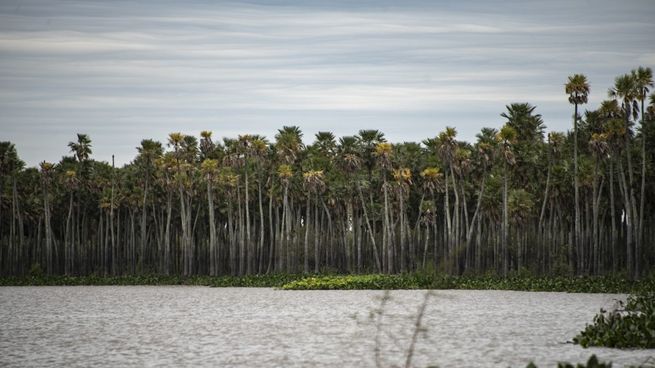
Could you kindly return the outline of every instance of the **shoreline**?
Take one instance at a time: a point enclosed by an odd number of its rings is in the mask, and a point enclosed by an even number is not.
[[[410,273],[396,275],[374,274],[340,275],[304,274],[281,274],[238,276],[173,276],[151,275],[113,276],[0,276],[0,286],[155,286],[176,285],[222,287],[271,287],[286,290],[408,290],[417,289],[440,290],[500,290],[587,293],[613,293],[627,294],[641,290],[655,290],[655,279],[651,278],[633,281],[617,276],[589,277],[547,277],[515,276],[504,278],[493,276],[450,276],[438,274]]]

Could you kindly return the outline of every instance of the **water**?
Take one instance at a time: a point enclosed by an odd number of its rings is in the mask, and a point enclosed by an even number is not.
[[[146,366],[265,367],[349,367],[374,366],[375,337],[376,327],[369,317],[370,312],[380,306],[381,291],[286,291],[261,288],[153,287],[8,287],[0,288],[0,366],[55,366],[78,367],[101,366],[139,367]],[[583,349],[567,342],[591,320],[601,307],[610,308],[621,295],[448,290],[433,292],[424,320],[427,331],[418,341],[413,362],[416,366],[523,367],[532,359],[542,367],[552,367],[560,360],[581,362],[594,354],[619,366],[642,363],[655,354],[655,350]],[[385,366],[402,365],[414,321],[412,317],[423,299],[424,291],[393,291],[382,321],[381,355]]]

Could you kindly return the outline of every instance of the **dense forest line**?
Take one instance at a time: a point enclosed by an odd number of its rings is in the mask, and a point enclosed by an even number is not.
[[[378,130],[360,130],[357,135],[337,138],[331,132],[319,132],[311,145],[304,145],[299,127],[283,126],[271,141],[257,134],[215,140],[207,130],[198,137],[171,132],[166,143],[144,138],[132,163],[119,167],[92,159],[92,139],[83,133],[69,144],[71,154],[54,163],[43,161],[38,168],[25,168],[12,142],[0,142],[0,273],[22,275],[41,268],[47,274],[90,275],[160,274],[211,275],[316,272],[362,273],[367,272],[397,273],[428,269],[454,274],[529,272],[542,275],[594,275],[623,272],[632,277],[644,275],[655,261],[655,203],[655,171],[655,96],[648,93],[653,84],[651,68],[639,68],[617,78],[601,106],[580,112],[591,89],[584,75],[569,76],[562,99],[565,104],[567,95],[573,114],[571,131],[545,133],[545,124],[534,105],[519,102],[506,106],[499,129],[483,128],[474,143],[457,140],[457,130],[450,127],[423,142],[389,143]]]

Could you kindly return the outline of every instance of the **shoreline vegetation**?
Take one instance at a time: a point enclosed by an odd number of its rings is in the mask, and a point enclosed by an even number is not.
[[[510,276],[506,278],[494,276],[454,276],[443,274],[417,272],[396,275],[376,274],[343,275],[281,274],[238,276],[175,276],[153,275],[100,276],[96,275],[80,276],[50,276],[42,275],[20,276],[0,276],[0,286],[73,286],[148,285],[152,286],[177,285],[220,287],[271,287],[286,290],[387,290],[420,289],[443,290],[451,289],[468,290],[502,290],[582,293],[632,293],[655,290],[655,278],[632,280],[619,277],[552,277]]]

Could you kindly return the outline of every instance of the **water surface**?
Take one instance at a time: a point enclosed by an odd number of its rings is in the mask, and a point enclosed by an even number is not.
[[[349,367],[374,366],[376,324],[370,318],[370,313],[380,306],[381,291],[286,291],[263,288],[237,288],[125,286],[73,287],[0,287],[0,366],[135,367],[147,366],[264,367]],[[416,366],[438,365],[442,367],[523,367],[532,359],[542,367],[552,367],[560,360],[580,362],[594,354],[618,366],[642,363],[655,354],[655,350],[583,349],[567,342],[591,320],[601,307],[608,308],[625,295],[446,290],[433,292],[424,320],[427,331],[420,336],[413,359]],[[384,312],[380,349],[384,366],[402,365],[413,327],[415,315],[425,291],[393,291]]]

